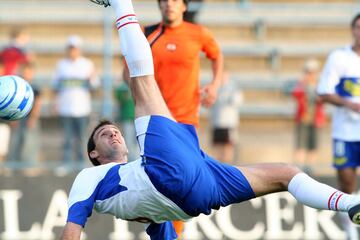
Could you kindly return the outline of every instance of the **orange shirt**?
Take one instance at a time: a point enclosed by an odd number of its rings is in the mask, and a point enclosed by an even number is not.
[[[155,78],[166,103],[172,114],[177,121],[198,126],[199,122],[200,94],[199,92],[200,86],[199,76],[200,72],[200,52],[204,52],[207,58],[212,59],[217,59],[220,55],[220,48],[208,30],[200,25],[184,22],[179,26],[172,28],[164,27],[161,23],[157,25],[146,27],[144,31],[151,46],[154,60]]]

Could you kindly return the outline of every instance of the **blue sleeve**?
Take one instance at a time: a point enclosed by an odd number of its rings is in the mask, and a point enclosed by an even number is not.
[[[96,198],[97,192],[99,191],[99,187],[101,183],[94,174],[89,174],[89,170],[82,170],[77,176],[74,182],[70,192],[68,200],[69,204],[68,214],[67,218],[67,222],[70,222],[78,224],[84,227],[87,221],[88,217],[91,216],[94,205]]]
[[[146,230],[147,234],[150,236],[151,240],[173,240],[177,238],[177,234],[176,234],[175,230],[171,221],[169,221],[159,224],[153,223],[148,226]]]
[[[90,217],[92,213],[92,211],[94,204],[94,198],[93,196],[88,199],[84,201],[75,203],[75,204],[70,207],[68,213],[67,222],[70,222],[78,224],[82,226],[84,228],[88,218],[89,217]]]

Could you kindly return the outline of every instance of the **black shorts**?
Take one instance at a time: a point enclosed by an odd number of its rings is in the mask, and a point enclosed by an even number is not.
[[[297,149],[316,150],[317,148],[318,129],[313,125],[309,124],[299,123],[296,127],[296,145]]]
[[[213,143],[216,144],[222,144],[231,143],[230,133],[230,129],[228,128],[215,128],[213,131]]]

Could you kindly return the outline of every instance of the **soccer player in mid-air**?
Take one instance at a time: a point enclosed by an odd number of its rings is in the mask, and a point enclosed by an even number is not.
[[[195,129],[192,125],[177,123],[168,110],[155,81],[151,51],[148,43],[136,19],[131,0],[91,0],[106,6],[113,6],[117,17],[116,23],[121,40],[121,48],[128,65],[131,79],[129,84],[135,101],[136,120],[135,125],[142,158],[127,164],[127,148],[119,129],[109,121],[102,122],[93,130],[88,143],[88,154],[91,162],[96,166],[82,170],[74,181],[69,197],[69,207],[68,218],[62,234],[62,240],[80,239],[81,232],[93,210],[111,215],[125,220],[138,221],[146,224],[146,231],[152,240],[166,240],[177,239],[171,220],[187,220],[200,214],[210,214],[211,210],[257,197],[273,192],[288,191],[300,202],[313,208],[347,212],[354,223],[360,224],[360,198],[343,193],[327,185],[318,182],[302,172],[296,167],[288,164],[274,163],[236,167],[220,163],[210,157],[200,149]]]

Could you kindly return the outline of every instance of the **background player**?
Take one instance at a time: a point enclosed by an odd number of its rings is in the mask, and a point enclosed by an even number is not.
[[[356,190],[356,169],[360,164],[360,70],[360,13],[353,18],[351,25],[352,34],[354,41],[352,45],[338,49],[331,53],[328,58],[321,77],[317,90],[322,100],[335,106],[336,108],[333,115],[332,126],[333,150],[333,165],[337,170],[340,191],[350,194]],[[349,238],[354,239],[359,239],[356,228],[351,223],[346,216],[340,215],[345,230]]]
[[[216,99],[218,89],[221,84],[223,71],[223,56],[219,46],[213,37],[209,30],[200,25],[185,22],[183,16],[187,8],[188,0],[158,0],[160,10],[162,18],[161,22],[144,28],[144,33],[150,44],[152,52],[155,72],[155,77],[162,95],[171,113],[178,122],[190,124],[199,125],[199,118],[200,102],[204,107],[209,107],[213,105]],[[200,54],[202,51],[211,62],[212,68],[212,82],[200,88]]]
[[[88,153],[91,160],[97,167],[85,169],[77,177],[70,193],[68,221],[63,232],[62,239],[80,239],[81,230],[94,207],[98,212],[111,214],[121,219],[150,223],[146,230],[152,239],[176,239],[172,225],[168,220],[180,219],[185,220],[203,213],[209,215],[212,209],[243,201],[269,193],[287,190],[300,202],[314,208],[347,211],[354,222],[360,223],[360,199],[340,192],[311,178],[295,167],[284,164],[261,164],[237,168],[219,163],[200,150],[194,126],[175,122],[162,98],[153,75],[153,68],[151,50],[139,26],[130,0],[98,1],[107,7],[110,3],[116,11],[117,23],[121,40],[121,45],[131,76],[130,86],[136,105],[136,128],[142,159],[127,163],[127,149],[119,129],[110,122],[100,123],[94,130],[89,140]]]

